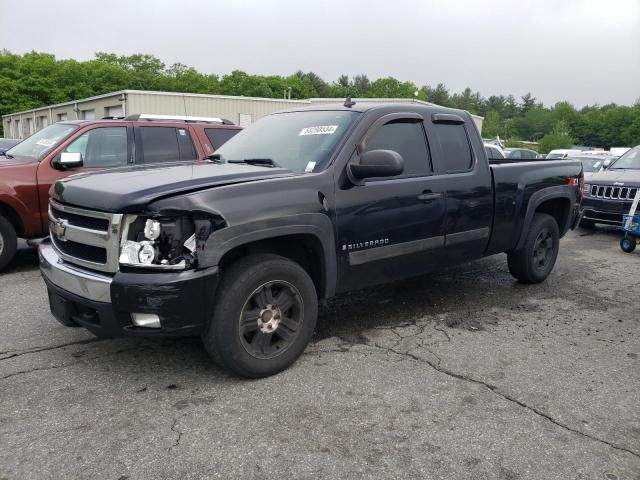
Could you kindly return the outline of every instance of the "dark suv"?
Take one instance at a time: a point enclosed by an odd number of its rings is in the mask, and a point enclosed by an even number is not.
[[[640,187],[640,145],[633,148],[611,164],[607,170],[591,175],[584,186],[584,196],[582,207],[580,227],[588,228],[593,227],[595,223],[600,223],[618,226],[622,226],[622,215],[628,213]]]

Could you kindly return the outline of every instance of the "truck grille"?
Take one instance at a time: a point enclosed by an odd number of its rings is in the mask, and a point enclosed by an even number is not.
[[[622,200],[633,200],[637,192],[638,188],[634,187],[626,187],[602,185],[592,185],[590,193],[592,197],[598,198]]]
[[[114,273],[118,270],[119,260],[119,244],[123,215],[104,212],[87,210],[60,204],[50,199],[49,212],[49,227],[52,244],[64,260],[90,269]]]

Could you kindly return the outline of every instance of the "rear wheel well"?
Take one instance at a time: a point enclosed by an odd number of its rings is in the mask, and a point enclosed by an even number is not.
[[[15,230],[18,237],[22,237],[24,234],[24,228],[20,217],[16,211],[11,207],[4,203],[0,203],[0,215],[6,218],[13,225]]]
[[[565,233],[565,229],[569,218],[570,210],[570,201],[566,198],[555,198],[543,202],[537,206],[535,212],[538,213],[544,213],[552,216],[556,222],[561,236]]]
[[[312,234],[295,234],[264,239],[253,242],[236,247],[225,253],[219,262],[219,266],[223,271],[238,260],[252,254],[271,253],[290,259],[300,265],[310,276],[314,284],[319,298],[325,298],[325,283],[324,252],[320,240]]]

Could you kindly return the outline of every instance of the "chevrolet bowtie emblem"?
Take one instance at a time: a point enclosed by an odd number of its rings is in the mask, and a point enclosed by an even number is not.
[[[68,222],[65,220],[57,220],[53,225],[53,232],[58,240],[63,241],[63,242],[67,240],[65,236],[66,230],[66,229]]]

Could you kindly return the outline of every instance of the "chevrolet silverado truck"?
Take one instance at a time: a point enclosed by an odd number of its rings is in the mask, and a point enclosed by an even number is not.
[[[208,354],[222,367],[244,377],[263,377],[285,369],[303,352],[315,328],[319,301],[343,292],[435,271],[451,265],[507,251],[509,271],[523,283],[541,282],[551,273],[558,254],[560,238],[577,223],[582,179],[581,162],[564,160],[490,165],[472,117],[464,111],[408,104],[361,105],[345,102],[344,106],[311,108],[266,116],[225,143],[208,162],[116,169],[58,181],[52,188],[49,215],[52,240],[39,246],[40,264],[54,317],[64,325],[85,328],[100,336],[201,336]]]
[[[47,213],[50,186],[59,179],[76,173],[120,166],[182,160],[203,159],[241,129],[222,118],[174,117],[138,114],[122,119],[84,120],[59,122],[42,129],[7,151],[0,153],[0,271],[8,265],[15,255],[18,237],[30,240],[46,236],[49,231]]]
[[[640,188],[640,144],[628,151],[615,161],[605,170],[590,175],[584,185],[584,198],[582,205],[580,226],[584,228],[593,228],[596,223],[606,224],[621,227],[624,214],[628,214]]]

